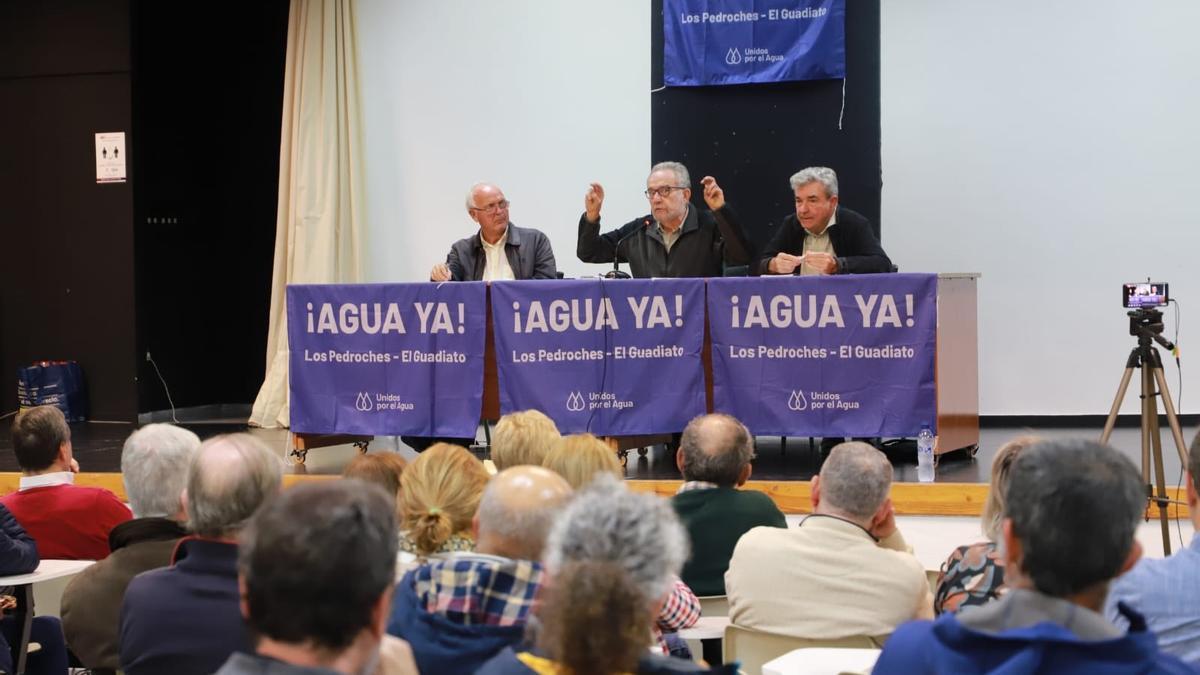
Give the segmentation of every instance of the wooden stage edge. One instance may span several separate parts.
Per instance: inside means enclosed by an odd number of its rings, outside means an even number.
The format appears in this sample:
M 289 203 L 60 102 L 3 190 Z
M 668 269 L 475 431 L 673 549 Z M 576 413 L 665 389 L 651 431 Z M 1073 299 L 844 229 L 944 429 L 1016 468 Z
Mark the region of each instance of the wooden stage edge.
M 897 514 L 916 516 L 979 516 L 987 495 L 987 485 L 970 483 L 897 483 L 893 485 L 892 498 Z M 765 492 L 784 513 L 795 514 L 811 512 L 810 485 L 809 481 L 749 481 L 745 487 Z M 79 473 L 75 484 L 102 487 L 111 491 L 123 500 L 127 500 L 121 475 L 117 473 Z M 655 493 L 668 498 L 681 486 L 681 480 L 628 480 L 628 484 L 632 490 Z M 13 472 L 0 472 L 0 494 L 7 494 L 17 490 L 20 474 Z M 285 486 L 312 480 L 326 480 L 338 477 L 333 475 L 309 475 L 287 474 L 283 477 Z M 1181 502 L 1186 501 L 1185 489 L 1167 488 L 1169 498 Z M 1171 504 L 1169 511 L 1170 517 L 1187 517 L 1187 507 Z M 1157 518 L 1157 508 L 1148 515 Z

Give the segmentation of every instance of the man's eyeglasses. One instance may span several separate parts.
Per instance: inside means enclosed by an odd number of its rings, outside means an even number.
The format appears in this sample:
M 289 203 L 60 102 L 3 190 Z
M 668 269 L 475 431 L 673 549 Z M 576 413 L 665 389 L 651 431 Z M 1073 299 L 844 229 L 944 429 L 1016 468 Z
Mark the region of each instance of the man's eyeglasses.
M 470 207 L 470 210 L 490 213 L 494 213 L 508 208 L 511 203 L 509 200 L 504 199 L 482 207 Z
M 655 196 L 659 196 L 664 198 L 668 198 L 673 190 L 684 190 L 688 188 L 682 186 L 663 186 L 665 187 L 653 188 L 649 188 L 643 192 L 648 199 L 651 199 Z

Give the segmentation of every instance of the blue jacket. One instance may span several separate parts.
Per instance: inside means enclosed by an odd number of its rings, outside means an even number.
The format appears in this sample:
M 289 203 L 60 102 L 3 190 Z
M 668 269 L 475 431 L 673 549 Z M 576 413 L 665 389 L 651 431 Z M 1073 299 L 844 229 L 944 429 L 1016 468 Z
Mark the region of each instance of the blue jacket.
M 994 633 L 981 632 L 964 626 L 956 614 L 944 614 L 935 621 L 913 621 L 900 626 L 889 638 L 873 671 L 873 675 L 886 675 L 894 673 L 1025 675 L 1035 673 L 1094 675 L 1141 673 L 1171 674 L 1196 672 L 1176 657 L 1159 651 L 1155 635 L 1148 632 L 1141 616 L 1125 608 L 1132 626 L 1127 634 L 1109 639 L 1085 641 L 1063 626 L 1047 621 Z
M 254 644 L 241 614 L 237 578 L 238 548 L 235 544 L 195 538 L 183 538 L 178 544 L 171 567 L 152 570 L 138 575 L 130 582 L 125 593 L 120 622 L 120 668 L 128 675 L 148 675 L 161 673 L 205 675 L 216 672 L 234 651 L 254 654 Z
M 418 573 L 429 579 L 430 565 L 425 565 L 409 571 L 397 585 L 387 632 L 408 641 L 420 673 L 472 673 L 494 655 L 509 646 L 521 644 L 525 631 L 525 623 L 505 626 L 454 621 L 443 613 L 428 612 L 415 588 Z M 481 603 L 476 599 L 468 605 L 479 607 Z
M 0 504 L 0 575 L 14 575 L 32 572 L 38 567 L 40 561 L 38 551 L 34 541 L 17 521 L 6 507 Z

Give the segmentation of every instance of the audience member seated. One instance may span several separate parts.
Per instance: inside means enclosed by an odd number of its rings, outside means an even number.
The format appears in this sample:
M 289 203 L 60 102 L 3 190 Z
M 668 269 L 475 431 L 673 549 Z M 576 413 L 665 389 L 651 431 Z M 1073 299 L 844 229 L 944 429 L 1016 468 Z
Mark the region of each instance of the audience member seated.
M 653 495 L 628 492 L 617 479 L 601 475 L 573 500 L 557 520 L 547 543 L 545 561 L 551 580 L 537 612 L 537 630 L 532 631 L 532 646 L 508 646 L 478 671 L 482 675 L 553 673 L 591 674 L 704 672 L 703 668 L 689 661 L 655 654 L 648 650 L 648 635 L 660 605 L 670 592 L 688 552 L 686 534 L 667 502 Z
M 120 669 L 118 637 L 121 607 L 126 588 L 134 577 L 143 572 L 169 565 L 177 542 L 187 534 L 182 499 L 190 465 L 201 441 L 193 432 L 167 424 L 150 424 L 134 432 L 125 442 L 121 457 L 122 478 L 135 518 L 115 527 L 109 535 L 111 555 L 75 576 L 63 593 L 61 605 L 63 627 L 72 651 L 83 665 L 89 668 L 115 670 Z
M 1005 516 L 1004 497 L 1008 484 L 1012 464 L 1024 449 L 1040 441 L 1036 436 L 1022 436 L 1001 446 L 993 459 L 989 490 L 980 521 L 986 541 L 958 547 L 943 564 L 937 580 L 934 598 L 934 610 L 937 615 L 947 612 L 957 612 L 966 607 L 982 605 L 1002 595 L 1007 589 L 1004 578 L 1004 563 L 998 545 Z
M 23 410 L 17 414 L 12 425 L 12 446 L 22 472 L 18 492 L 5 496 L 0 500 L 36 542 L 43 559 L 101 560 L 109 554 L 109 535 L 114 527 L 131 519 L 132 515 L 117 496 L 104 488 L 73 485 L 79 466 L 73 457 L 69 427 L 62 412 L 56 406 L 46 405 Z
M 546 537 L 555 518 L 572 495 L 570 486 L 559 476 L 541 467 L 517 466 L 499 473 L 488 485 L 472 524 L 476 545 L 474 552 L 455 552 L 409 571 L 398 585 L 387 632 L 405 639 L 411 646 L 421 673 L 470 673 L 503 648 L 521 641 L 544 575 L 541 560 Z
M 255 654 L 232 653 L 217 675 L 322 674 L 418 673 L 404 642 L 385 636 L 384 629 L 392 598 L 392 565 L 397 549 L 397 528 L 393 498 L 374 486 L 366 488 L 348 480 L 296 485 L 262 507 L 240 538 L 238 561 L 242 613 L 251 631 L 259 638 Z
M 524 465 L 540 466 L 551 449 L 560 439 L 560 434 L 554 422 L 543 413 L 537 410 L 527 410 L 508 414 L 500 418 L 491 435 L 491 458 L 498 471 L 502 471 L 513 466 Z
M 144 572 L 133 579 L 126 590 L 121 616 L 119 645 L 121 669 L 128 675 L 170 673 L 174 675 L 207 674 L 216 671 L 233 652 L 253 653 L 254 643 L 245 626 L 239 606 L 237 574 L 237 535 L 259 507 L 280 490 L 283 462 L 262 441 L 247 433 L 217 436 L 202 443 L 190 465 L 183 505 L 192 535 L 179 541 L 170 567 Z
M 1188 509 L 1193 526 L 1193 536 L 1189 546 L 1168 557 L 1160 559 L 1142 559 L 1132 570 L 1118 578 L 1112 585 L 1105 607 L 1105 613 L 1115 624 L 1125 628 L 1128 624 L 1118 609 L 1118 603 L 1122 602 L 1145 616 L 1149 628 L 1156 636 L 1160 649 L 1177 656 L 1200 670 L 1200 534 L 1200 475 L 1200 432 L 1192 442 L 1189 450 L 1186 494 Z
M 724 577 L 737 542 L 744 533 L 757 526 L 786 528 L 786 518 L 766 494 L 753 490 L 740 490 L 751 475 L 754 452 L 753 438 L 744 425 L 732 416 L 717 413 L 694 418 L 684 429 L 675 461 L 685 481 L 672 500 L 672 505 L 690 534 L 692 555 L 683 567 L 683 581 L 698 595 L 725 595 Z
M 883 453 L 862 442 L 848 442 L 836 446 L 811 484 L 812 513 L 794 530 L 758 526 L 745 534 L 736 545 L 725 580 L 732 623 L 752 629 L 813 639 L 833 639 L 859 635 L 876 637 L 890 634 L 898 624 L 913 618 L 932 617 L 930 589 L 924 569 L 911 552 L 897 528 L 889 494 L 894 470 Z
M 381 487 L 395 506 L 400 493 L 401 477 L 408 463 L 397 453 L 388 451 L 357 454 L 343 470 L 342 476 L 346 478 L 355 478 Z
M 389 497 L 399 519 L 399 507 L 400 479 L 408 463 L 396 452 L 377 452 L 356 455 L 343 470 L 342 477 L 352 478 L 380 486 Z M 397 581 L 411 565 L 415 557 L 398 549 L 395 572 L 395 577 Z
M 1110 581 L 1132 567 L 1142 552 L 1135 535 L 1146 504 L 1145 490 L 1138 469 L 1116 450 L 1089 440 L 1043 441 L 1023 451 L 1011 469 L 1001 542 L 1009 590 L 995 601 L 954 614 L 946 612 L 935 621 L 911 622 L 897 629 L 886 644 L 872 673 L 948 673 L 977 672 L 1080 674 L 1113 673 L 1188 673 L 1195 672 L 1175 656 L 1160 651 L 1154 634 L 1147 630 L 1144 618 L 1122 602 L 1118 610 L 1131 624 L 1128 634 L 1113 626 L 1102 613 Z
M 551 450 L 542 465 L 560 475 L 577 491 L 588 485 L 599 473 L 609 473 L 620 479 L 624 477 L 624 471 L 614 449 L 590 433 L 583 433 L 563 437 Z
M 401 474 L 399 503 L 401 524 L 399 561 L 407 568 L 451 552 L 474 550 L 474 542 L 471 533 L 471 524 L 477 510 L 484 488 L 490 477 L 482 463 L 463 447 L 441 443 L 429 447 Z
M 29 655 L 25 673 L 41 675 L 60 675 L 67 672 L 68 658 L 62 627 L 58 618 L 37 616 L 32 619 L 30 641 L 39 645 L 41 649 Z M 39 554 L 35 543 L 5 507 L 0 504 L 0 576 L 26 574 L 34 571 L 39 565 Z M 0 621 L 0 672 L 14 673 L 15 651 L 20 645 L 22 627 L 15 617 L 9 616 Z M 12 606 L 13 596 L 0 596 L 0 608 L 6 609 Z
M 613 449 L 607 444 L 589 433 L 564 436 L 546 458 L 544 466 L 564 477 L 574 490 L 581 490 L 601 475 L 612 475 L 619 480 L 624 478 L 624 471 Z M 673 633 L 696 624 L 700 617 L 701 607 L 698 599 L 692 589 L 680 579 L 676 579 L 654 625 L 652 632 L 664 653 L 688 654 L 686 643 L 673 637 Z

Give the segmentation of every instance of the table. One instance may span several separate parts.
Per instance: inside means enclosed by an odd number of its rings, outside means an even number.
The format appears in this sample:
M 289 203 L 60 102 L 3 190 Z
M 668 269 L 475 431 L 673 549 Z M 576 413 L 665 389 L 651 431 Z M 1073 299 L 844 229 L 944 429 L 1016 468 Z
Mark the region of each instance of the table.
M 847 672 L 866 673 L 874 666 L 881 652 L 877 649 L 831 648 L 803 648 L 798 649 L 765 663 L 762 669 L 763 675 L 836 675 Z
M 34 611 L 34 603 L 33 584 L 76 575 L 91 565 L 96 561 L 80 560 L 59 560 L 52 559 L 41 561 L 37 569 L 30 573 L 0 577 L 0 586 L 14 586 L 14 594 L 17 600 L 17 606 L 13 614 L 21 625 L 20 643 L 14 646 L 16 653 L 14 668 L 17 675 L 21 675 L 25 671 L 28 647 Z
M 977 287 L 979 275 L 975 273 L 944 273 L 938 275 L 937 294 L 937 327 L 935 376 L 938 434 L 936 438 L 934 452 L 940 454 L 959 449 L 966 449 L 973 454 L 979 443 Z M 500 417 L 500 402 L 490 290 L 487 299 L 483 395 L 479 419 L 495 421 Z M 293 433 L 293 453 L 301 462 L 308 449 L 325 445 L 355 442 L 365 445 L 373 437 Z M 706 322 L 702 358 L 704 369 L 707 410 L 712 412 L 712 368 L 710 332 Z M 629 437 L 617 439 L 617 448 L 638 447 L 647 443 L 658 441 L 658 437 Z

